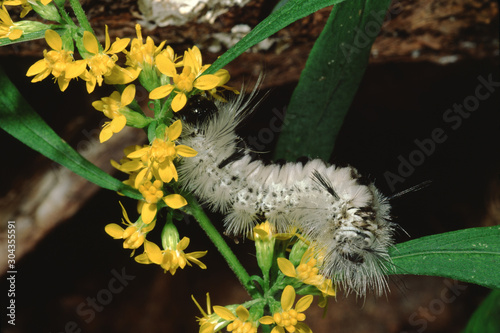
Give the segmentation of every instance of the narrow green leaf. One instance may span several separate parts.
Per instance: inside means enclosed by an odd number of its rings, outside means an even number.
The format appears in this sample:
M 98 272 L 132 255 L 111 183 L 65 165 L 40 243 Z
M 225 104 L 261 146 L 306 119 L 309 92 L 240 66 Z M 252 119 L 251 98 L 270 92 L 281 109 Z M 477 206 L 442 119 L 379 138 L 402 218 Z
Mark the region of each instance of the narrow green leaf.
M 492 226 L 467 229 L 424 237 L 396 245 L 390 252 L 394 265 L 394 274 L 406 274 L 440 276 L 477 284 L 491 288 L 500 288 L 500 226 Z
M 24 33 L 19 39 L 13 40 L 11 41 L 10 39 L 6 38 L 0 38 L 0 47 L 3 46 L 34 40 L 41 39 L 45 37 L 45 30 L 35 31 L 37 32 Z M 53 29 L 58 26 L 53 25 L 51 26 L 47 26 L 47 28 L 51 28 L 58 32 L 59 33 L 60 33 L 65 30 L 63 29 Z
M 335 141 L 345 116 L 351 104 L 367 65 L 371 47 L 378 34 L 386 12 L 390 4 L 390 0 L 349 0 L 334 6 L 331 14 L 320 36 L 314 45 L 288 107 L 283 127 L 276 148 L 275 159 L 284 158 L 288 160 L 294 160 L 301 156 L 319 157 L 326 160 L 330 157 Z
M 39 115 L 35 112 L 8 78 L 1 67 L 0 68 L 0 117 L 0 127 L 8 133 L 31 148 L 37 151 L 56 162 L 66 167 L 77 174 L 101 187 L 118 192 L 135 199 L 141 199 L 142 197 L 137 191 L 125 185 L 102 170 L 90 162 L 73 149 L 48 126 Z
M 207 74 L 212 74 L 226 65 L 251 47 L 292 23 L 322 8 L 346 1 L 344 0 L 290 0 L 277 10 L 272 13 L 260 23 L 247 35 L 231 48 L 217 59 L 205 72 Z
M 466 328 L 463 333 L 496 333 L 500 332 L 500 289 L 494 289 L 490 293 L 483 301 L 473 314 L 468 323 Z

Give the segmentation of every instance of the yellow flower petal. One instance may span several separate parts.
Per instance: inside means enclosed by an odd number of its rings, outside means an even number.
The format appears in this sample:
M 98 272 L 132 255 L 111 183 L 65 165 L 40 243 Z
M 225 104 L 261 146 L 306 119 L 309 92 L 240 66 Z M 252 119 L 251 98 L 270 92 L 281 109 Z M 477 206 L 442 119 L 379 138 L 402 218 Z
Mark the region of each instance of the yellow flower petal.
M 265 325 L 269 325 L 274 323 L 274 321 L 273 317 L 269 316 L 265 316 L 259 319 L 259 321 L 260 323 Z
M 157 211 L 157 207 L 156 203 L 151 204 L 145 202 L 143 205 L 141 212 L 142 219 L 145 224 L 148 224 L 152 222 L 156 215 Z
M 228 71 L 224 69 L 219 69 L 214 75 L 218 77 L 219 79 L 219 85 L 223 85 L 229 81 L 230 77 L 230 75 Z
M 121 102 L 121 107 L 128 105 L 134 100 L 136 92 L 136 88 L 135 85 L 131 84 L 132 85 L 128 85 L 123 91 L 121 95 L 120 104 Z
M 127 222 L 130 223 L 131 223 L 127 213 L 124 207 L 121 203 L 120 201 L 119 203 L 120 205 L 122 210 L 122 214 Z
M 295 300 L 295 296 L 296 296 L 295 290 L 291 285 L 287 285 L 283 291 L 281 298 L 281 303 L 283 311 L 287 311 L 291 309 Z
M 199 89 L 202 90 L 209 90 L 214 88 L 219 84 L 220 80 L 220 78 L 215 75 L 211 74 L 206 74 L 208 75 L 204 75 L 197 78 L 194 83 L 194 87 Z
M 295 268 L 295 267 L 288 259 L 284 258 L 278 258 L 277 261 L 279 267 L 282 273 L 287 276 L 296 278 L 297 276 Z
M 95 55 L 95 54 L 99 53 L 99 47 L 98 42 L 96 38 L 93 34 L 88 31 L 84 31 L 83 39 L 83 43 L 86 50 L 91 53 Z
M 144 247 L 145 251 L 146 252 L 148 257 L 152 262 L 157 264 L 161 264 L 163 257 L 162 251 L 160 249 L 155 243 L 149 241 L 145 241 L 144 243 Z
M 10 33 L 8 34 L 8 38 L 11 40 L 15 40 L 20 38 L 22 36 L 23 32 L 21 29 L 12 29 Z
M 102 100 L 97 100 L 99 101 L 94 101 L 92 104 L 93 107 L 97 110 L 102 112 L 104 109 L 104 104 Z
M 144 181 L 146 175 L 149 169 L 145 168 L 138 173 L 135 180 L 134 185 L 135 188 L 139 188 L 139 187 Z
M 197 151 L 192 148 L 185 145 L 179 145 L 177 146 L 176 147 L 176 151 L 180 156 L 187 157 L 192 157 L 197 155 L 198 154 Z
M 302 312 L 309 308 L 313 300 L 313 296 L 311 295 L 307 295 L 303 297 L 296 303 L 295 310 L 298 312 Z
M 242 321 L 246 321 L 249 317 L 249 312 L 244 306 L 240 305 L 239 305 L 236 310 L 236 313 L 240 320 Z
M 215 329 L 215 324 L 213 324 L 207 321 L 208 322 L 203 323 L 200 328 L 199 333 L 214 333 Z
M 220 317 L 226 320 L 231 321 L 235 319 L 236 319 L 236 317 L 231 311 L 224 307 L 220 306 L 213 306 L 213 309 L 216 314 Z
M 108 122 L 106 126 L 104 126 L 99 135 L 99 139 L 100 143 L 103 143 L 107 141 L 112 137 L 113 133 L 113 132 L 112 128 Z
M 70 79 L 75 78 L 79 76 L 85 71 L 87 64 L 84 60 L 78 60 L 71 63 L 67 63 L 65 73 L 65 78 Z
M 123 115 L 115 117 L 111 122 L 110 125 L 113 131 L 113 133 L 117 133 L 121 131 L 126 125 L 127 120 L 125 116 Z
M 177 139 L 180 135 L 182 131 L 182 125 L 181 120 L 176 120 L 173 124 L 169 126 L 166 132 L 167 137 L 169 141 L 173 141 Z
M 161 164 L 157 171 L 162 181 L 166 183 L 170 182 L 174 177 L 176 174 L 175 165 L 174 167 L 172 163 L 165 163 Z
M 165 85 L 154 89 L 150 92 L 149 97 L 151 99 L 160 99 L 165 97 L 171 93 L 174 88 L 174 86 L 172 85 Z
M 178 194 L 170 194 L 163 198 L 163 199 L 168 206 L 174 209 L 177 209 L 187 205 L 187 202 L 185 198 Z
M 117 224 L 113 223 L 105 226 L 105 232 L 109 235 L 115 239 L 122 239 L 123 237 L 124 229 L 120 226 Z
M 126 38 L 120 39 L 121 38 L 116 38 L 116 40 L 111 46 L 111 47 L 106 53 L 110 54 L 114 54 L 122 51 L 126 48 L 130 41 L 130 38 Z
M 156 58 L 156 65 L 160 72 L 170 77 L 177 75 L 177 71 L 176 70 L 175 65 L 168 57 L 165 53 L 161 52 Z
M 148 153 L 150 149 L 149 145 L 140 149 L 136 150 L 132 152 L 125 156 L 132 159 L 139 158 Z
M 145 253 L 139 255 L 134 258 L 136 262 L 143 264 L 151 264 L 152 262 L 149 258 L 147 254 Z
M 176 249 L 177 251 L 181 251 L 185 250 L 188 246 L 190 242 L 190 239 L 187 237 L 183 237 L 183 239 L 177 243 Z
M 26 76 L 32 76 L 37 74 L 48 68 L 47 67 L 46 64 L 45 59 L 40 59 L 42 60 L 39 60 L 32 65 L 31 65 L 26 74 Z
M 45 38 L 47 42 L 47 43 L 52 49 L 57 50 L 62 50 L 62 40 L 58 33 L 53 30 L 49 30 L 51 29 L 45 31 Z
M 64 78 L 64 77 L 61 76 L 57 78 L 57 82 L 59 87 L 62 92 L 65 91 L 69 84 L 69 80 Z
M 187 101 L 187 98 L 185 94 L 181 92 L 180 92 L 173 98 L 171 106 L 173 111 L 176 112 L 182 109 L 185 105 Z

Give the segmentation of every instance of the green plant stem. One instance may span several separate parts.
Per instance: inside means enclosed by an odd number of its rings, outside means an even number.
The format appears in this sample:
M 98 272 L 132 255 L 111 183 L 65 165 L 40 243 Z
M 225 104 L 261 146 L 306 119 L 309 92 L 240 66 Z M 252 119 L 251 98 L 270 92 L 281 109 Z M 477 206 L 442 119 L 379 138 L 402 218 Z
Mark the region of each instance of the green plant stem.
M 204 212 L 202 208 L 195 198 L 188 195 L 184 195 L 189 203 L 189 207 L 185 210 L 197 220 L 199 224 L 224 258 L 243 286 L 252 297 L 256 295 L 256 291 L 251 282 L 251 278 L 245 269 L 241 264 L 230 248 L 224 240 L 218 230 L 214 226 Z
M 64 5 L 59 4 L 57 1 L 54 1 L 54 3 L 59 13 L 64 21 L 67 25 L 76 26 L 75 24 L 69 15 L 64 8 Z
M 81 27 L 95 35 L 94 31 L 93 30 L 79 1 L 80 0 L 69 0 L 69 2 Z

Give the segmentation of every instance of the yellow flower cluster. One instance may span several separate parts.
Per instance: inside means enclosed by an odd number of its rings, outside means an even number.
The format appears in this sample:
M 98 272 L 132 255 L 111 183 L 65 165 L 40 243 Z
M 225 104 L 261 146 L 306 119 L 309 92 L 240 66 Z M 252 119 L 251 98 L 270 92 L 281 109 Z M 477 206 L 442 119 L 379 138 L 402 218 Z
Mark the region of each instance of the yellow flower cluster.
M 303 312 L 309 308 L 313 300 L 313 295 L 307 295 L 299 299 L 293 308 L 296 297 L 296 292 L 293 286 L 287 285 L 282 292 L 280 302 L 275 308 L 271 316 L 268 315 L 262 316 L 262 311 L 255 311 L 252 314 L 245 305 L 213 306 L 213 313 L 211 310 L 211 304 L 209 295 L 207 293 L 207 311 L 204 310 L 192 296 L 193 300 L 204 317 L 198 319 L 200 327 L 199 333 L 214 333 L 225 327 L 228 332 L 241 333 L 256 333 L 260 324 L 265 325 L 274 325 L 271 333 L 292 333 L 296 332 L 301 333 L 313 333 L 307 324 L 303 323 L 307 316 Z
M 61 91 L 65 91 L 73 79 L 85 80 L 88 94 L 104 84 L 118 85 L 117 91 L 92 103 L 93 107 L 111 120 L 105 122 L 99 137 L 100 142 L 106 142 L 126 126 L 146 128 L 152 123 L 154 135 L 149 145 L 128 147 L 125 151 L 125 158 L 119 163 L 112 161 L 113 166 L 130 175 L 124 183 L 138 190 L 143 198 L 137 205 L 140 216 L 133 224 L 122 206 L 124 228 L 115 223 L 107 224 L 105 231 L 114 238 L 124 240 L 123 247 L 134 250 L 144 245 L 144 253 L 137 256 L 135 261 L 145 264 L 154 263 L 173 274 L 179 269 L 194 263 L 203 268 L 207 267 L 197 259 L 205 255 L 206 251 L 184 253 L 190 238 L 184 237 L 181 241 L 172 220 L 171 211 L 187 206 L 187 200 L 177 190 L 176 182 L 178 178 L 176 166 L 180 159 L 196 156 L 197 152 L 188 146 L 176 144 L 182 132 L 181 120 L 171 121 L 172 111 L 176 112 L 184 107 L 190 94 L 202 93 L 217 96 L 218 87 L 231 89 L 224 85 L 229 79 L 228 71 L 220 70 L 213 74 L 203 74 L 210 65 L 203 65 L 200 50 L 195 46 L 187 50 L 182 57 L 178 57 L 170 46 L 166 46 L 164 41 L 158 47 L 149 36 L 144 43 L 140 26 L 136 25 L 137 38 L 118 38 L 112 43 L 106 25 L 104 47 L 90 31 L 83 31 L 80 40 L 73 40 L 50 29 L 45 30 L 45 39 L 51 49 L 43 52 L 43 58 L 34 63 L 27 71 L 27 76 L 33 77 L 32 82 L 39 82 L 51 75 L 58 84 Z M 163 250 L 145 237 L 155 227 L 158 210 L 166 205 L 170 208 L 169 220 L 163 229 L 162 236 Z M 149 97 L 155 101 L 155 118 L 146 116 L 135 101 L 136 85 L 131 82 L 136 80 L 150 92 Z M 1 27 L 7 36 L 14 38 L 18 33 L 7 12 L 2 11 L 0 17 L 3 23 Z M 124 65 L 118 65 L 120 53 L 125 58 Z M 73 51 L 75 44 L 81 59 L 77 59 Z M 181 73 L 177 72 L 177 67 L 182 67 Z

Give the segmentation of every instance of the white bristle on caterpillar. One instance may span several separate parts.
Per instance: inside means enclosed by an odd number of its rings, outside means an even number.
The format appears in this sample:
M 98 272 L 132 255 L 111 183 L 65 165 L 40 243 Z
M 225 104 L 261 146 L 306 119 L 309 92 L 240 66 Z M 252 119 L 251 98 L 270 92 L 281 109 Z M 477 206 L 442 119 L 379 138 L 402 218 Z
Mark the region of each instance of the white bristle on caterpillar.
M 252 110 L 250 106 L 254 93 L 246 100 L 242 95 L 228 103 L 216 103 L 217 112 L 197 124 L 185 124 L 180 142 L 198 151 L 198 156 L 183 159 L 182 164 L 178 167 L 179 179 L 185 189 L 195 194 L 213 210 L 226 214 L 224 224 L 229 235 L 247 235 L 257 223 L 268 220 L 278 232 L 285 232 L 296 226 L 323 258 L 322 273 L 344 287 L 347 292 L 353 291 L 363 297 L 369 290 L 379 295 L 388 288 L 384 274 L 391 265 L 387 250 L 393 243 L 392 239 L 394 224 L 389 221 L 390 207 L 385 197 L 380 194 L 373 184 L 364 185 L 357 171 L 351 167 L 337 167 L 316 159 L 303 164 L 290 162 L 283 165 L 271 164 L 267 165 L 252 157 L 248 148 L 241 147 L 242 140 L 235 132 L 236 128 Z

